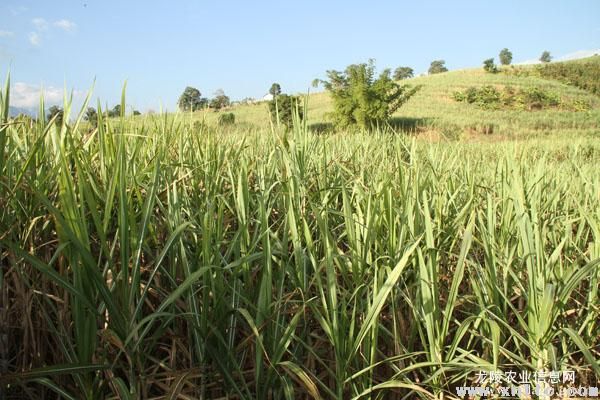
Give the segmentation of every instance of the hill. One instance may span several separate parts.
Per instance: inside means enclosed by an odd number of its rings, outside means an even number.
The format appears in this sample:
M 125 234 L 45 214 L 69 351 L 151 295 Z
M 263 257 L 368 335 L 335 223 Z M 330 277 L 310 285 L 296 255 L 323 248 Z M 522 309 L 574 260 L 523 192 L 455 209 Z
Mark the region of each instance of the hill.
M 493 138 L 522 138 L 552 135 L 597 135 L 600 131 L 600 98 L 592 92 L 580 88 L 563 76 L 571 76 L 570 71 L 577 71 L 575 75 L 584 76 L 588 70 L 591 82 L 600 67 L 600 57 L 596 56 L 587 59 L 542 65 L 502 67 L 498 74 L 485 73 L 481 68 L 460 70 L 409 79 L 402 83 L 421 86 L 421 90 L 395 114 L 390 124 L 391 129 L 417 134 L 430 139 L 446 138 L 451 139 L 481 137 L 480 134 L 493 134 Z M 566 106 L 543 109 L 512 108 L 506 109 L 486 109 L 473 104 L 456 101 L 453 97 L 454 92 L 491 85 L 500 91 L 508 87 L 517 92 L 521 91 L 546 94 L 558 99 L 558 103 Z M 307 112 L 308 122 L 313 131 L 318 132 L 331 128 L 326 115 L 333 110 L 331 101 L 326 91 L 307 95 L 308 108 Z M 269 126 L 269 116 L 266 102 L 247 105 L 238 105 L 225 111 L 235 113 L 237 124 L 242 128 L 264 128 Z M 204 120 L 208 123 L 216 123 L 219 113 L 202 111 L 194 114 L 194 119 Z M 571 105 L 582 105 L 578 109 Z

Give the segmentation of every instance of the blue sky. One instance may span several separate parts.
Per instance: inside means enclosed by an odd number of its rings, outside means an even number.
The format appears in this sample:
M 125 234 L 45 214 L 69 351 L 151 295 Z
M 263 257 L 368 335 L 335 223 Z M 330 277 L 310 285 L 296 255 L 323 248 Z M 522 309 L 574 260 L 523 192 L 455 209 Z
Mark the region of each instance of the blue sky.
M 27 106 L 36 101 L 42 84 L 50 103 L 59 101 L 65 84 L 80 99 L 97 79 L 93 97 L 111 105 L 118 103 L 123 82 L 128 81 L 128 102 L 140 110 L 158 110 L 161 105 L 173 111 L 178 97 L 187 85 L 196 87 L 208 98 L 219 88 L 233 99 L 260 97 L 266 93 L 272 82 L 280 82 L 284 92 L 306 92 L 314 78 L 323 78 L 327 69 L 344 69 L 348 64 L 375 59 L 378 68 L 410 66 L 418 73 L 426 71 L 432 59 L 444 59 L 448 68 L 455 69 L 480 66 L 483 59 L 497 56 L 500 49 L 507 47 L 514 53 L 514 62 L 537 59 L 543 50 L 549 50 L 555 58 L 598 52 L 600 45 L 600 0 L 542 1 L 368 1 L 190 1 L 115 1 L 111 0 L 51 1 L 3 0 L 0 6 L 0 74 L 10 69 L 13 83 L 13 106 Z

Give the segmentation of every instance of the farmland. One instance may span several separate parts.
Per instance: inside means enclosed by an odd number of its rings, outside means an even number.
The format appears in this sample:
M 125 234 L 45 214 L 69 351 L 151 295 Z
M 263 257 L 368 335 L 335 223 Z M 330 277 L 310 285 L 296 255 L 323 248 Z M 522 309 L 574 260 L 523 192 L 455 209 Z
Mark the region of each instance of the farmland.
M 600 98 L 579 88 L 538 76 L 465 70 L 410 79 L 408 83 L 423 87 L 386 125 L 372 131 L 338 131 L 327 122 L 332 106 L 326 92 L 307 96 L 305 118 L 288 130 L 270 119 L 265 104 L 241 105 L 226 111 L 237 115 L 234 127 L 218 127 L 218 112 L 204 112 L 99 119 L 94 129 L 66 102 L 63 122 L 7 119 L 9 89 L 3 90 L 0 147 L 0 205 L 1 297 L 0 357 L 4 362 L 0 386 L 8 398 L 102 399 L 107 398 L 351 399 L 456 398 L 455 386 L 474 386 L 478 371 L 577 371 L 577 385 L 596 387 L 600 373 L 600 173 Z M 453 92 L 484 85 L 543 88 L 566 101 L 583 100 L 587 110 L 484 109 L 452 99 Z

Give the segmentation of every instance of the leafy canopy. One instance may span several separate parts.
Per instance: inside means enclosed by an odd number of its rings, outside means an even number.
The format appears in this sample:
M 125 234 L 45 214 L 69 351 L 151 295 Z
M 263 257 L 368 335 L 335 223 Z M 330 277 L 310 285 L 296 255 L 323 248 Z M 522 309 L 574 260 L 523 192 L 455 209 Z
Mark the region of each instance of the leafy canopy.
M 201 97 L 201 93 L 197 88 L 187 86 L 181 95 L 178 101 L 178 105 L 181 111 L 194 111 L 200 109 L 206 105 L 207 100 Z
M 226 107 L 229 107 L 231 103 L 229 97 L 225 95 L 224 91 L 222 89 L 218 89 L 215 93 L 215 97 L 210 101 L 210 108 L 217 110 L 219 110 Z
M 483 61 L 483 69 L 487 72 L 491 73 L 495 73 L 498 72 L 498 69 L 494 62 L 494 58 L 490 58 Z
M 329 80 L 325 81 L 320 81 L 330 93 L 334 104 L 333 119 L 336 126 L 343 128 L 354 126 L 364 129 L 369 129 L 389 120 L 390 116 L 416 92 L 419 87 L 399 86 L 391 77 L 390 69 L 383 70 L 379 76 L 375 79 L 375 68 L 373 59 L 366 63 L 354 64 L 347 67 L 343 73 L 333 70 L 327 72 Z
M 280 93 L 281 95 L 281 87 L 279 83 L 273 83 L 270 88 L 269 93 L 274 97 L 279 95 Z
M 512 52 L 510 52 L 508 48 L 505 48 L 501 50 L 499 54 L 499 58 L 501 65 L 510 65 L 513 57 Z
M 549 51 L 544 51 L 541 55 L 539 61 L 541 61 L 543 63 L 547 63 L 551 62 L 552 58 L 552 57 Z
M 270 114 L 273 120 L 277 121 L 282 125 L 288 128 L 291 128 L 293 124 L 294 113 L 297 111 L 299 119 L 303 120 L 303 107 L 300 106 L 301 99 L 296 96 L 284 94 L 279 94 L 271 100 L 268 104 Z
M 47 119 L 50 120 L 56 116 L 56 118 L 55 122 L 57 125 L 61 125 L 63 121 L 63 109 L 55 105 L 54 105 L 49 108 L 48 113 Z
M 411 78 L 414 76 L 414 72 L 412 68 L 408 67 L 399 67 L 395 69 L 394 74 L 394 79 L 397 80 L 401 80 Z
M 441 73 L 449 71 L 448 70 L 445 65 L 445 60 L 435 60 L 431 62 L 428 72 L 430 74 L 434 74 Z
M 84 120 L 88 121 L 93 127 L 96 127 L 98 122 L 98 116 L 97 111 L 96 109 L 92 107 L 88 107 L 84 115 Z

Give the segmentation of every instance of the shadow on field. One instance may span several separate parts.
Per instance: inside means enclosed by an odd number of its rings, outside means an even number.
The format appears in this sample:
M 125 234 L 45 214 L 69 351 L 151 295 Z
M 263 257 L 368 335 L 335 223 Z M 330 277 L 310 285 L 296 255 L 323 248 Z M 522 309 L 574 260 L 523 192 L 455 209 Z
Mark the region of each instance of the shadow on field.
M 411 133 L 418 133 L 423 130 L 432 123 L 432 119 L 428 118 L 399 117 L 392 117 L 389 122 L 389 126 L 396 132 Z

